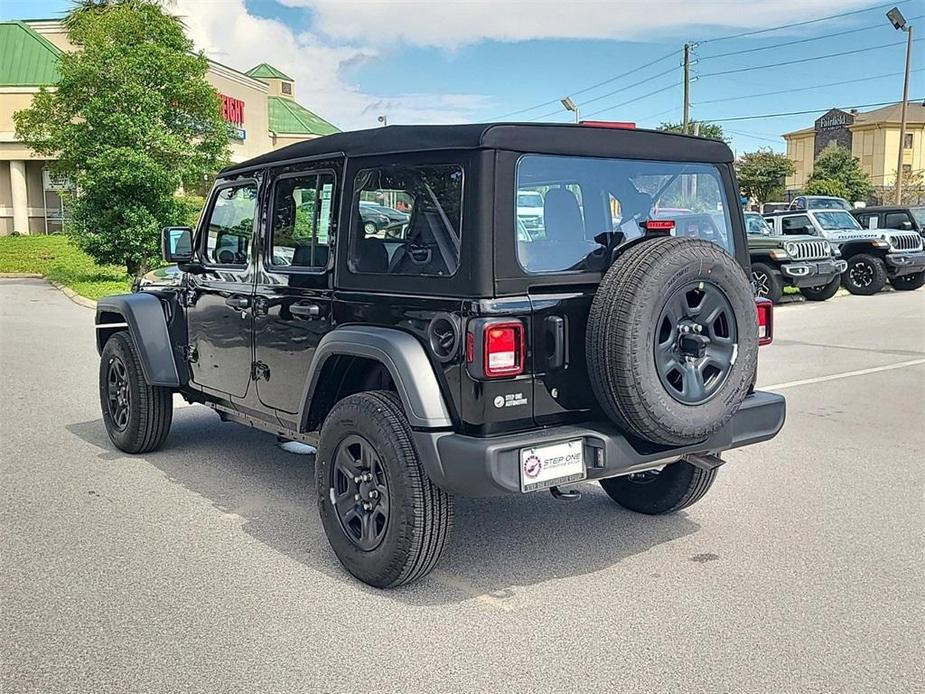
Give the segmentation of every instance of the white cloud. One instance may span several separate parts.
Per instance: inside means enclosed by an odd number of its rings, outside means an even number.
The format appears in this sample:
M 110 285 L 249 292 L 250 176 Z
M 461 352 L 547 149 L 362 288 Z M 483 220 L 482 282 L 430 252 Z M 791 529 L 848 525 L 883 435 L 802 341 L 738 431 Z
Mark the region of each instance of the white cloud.
M 177 0 L 168 10 L 182 19 L 194 44 L 212 59 L 243 71 L 265 61 L 296 80 L 296 99 L 306 107 L 343 129 L 375 127 L 378 114 L 386 113 L 390 123 L 409 123 L 413 122 L 448 123 L 471 120 L 471 114 L 489 103 L 482 95 L 445 93 L 435 94 L 417 93 L 386 95 L 369 94 L 344 80 L 343 71 L 354 64 L 376 58 L 381 48 L 360 42 L 330 41 L 310 32 L 297 33 L 281 22 L 252 15 L 241 0 Z
M 869 0 L 766 0 L 354 0 L 276 0 L 286 6 L 309 8 L 313 14 L 313 29 L 335 39 L 364 42 L 373 45 L 391 45 L 402 42 L 413 45 L 452 48 L 485 40 L 516 41 L 535 39 L 615 39 L 648 40 L 655 36 L 692 39 L 701 38 L 706 27 L 721 27 L 725 29 L 757 29 L 837 14 L 870 5 Z

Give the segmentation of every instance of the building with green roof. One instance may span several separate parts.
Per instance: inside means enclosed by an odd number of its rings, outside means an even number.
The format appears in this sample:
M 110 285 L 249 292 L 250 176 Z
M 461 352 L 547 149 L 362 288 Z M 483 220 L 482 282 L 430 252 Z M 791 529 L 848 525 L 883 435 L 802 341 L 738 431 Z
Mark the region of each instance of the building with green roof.
M 12 233 L 48 233 L 60 230 L 64 212 L 59 191 L 67 182 L 55 181 L 46 168 L 47 159 L 34 153 L 15 137 L 14 112 L 30 107 L 34 94 L 42 88 L 53 89 L 59 78 L 57 63 L 62 52 L 74 51 L 60 20 L 0 21 L 0 235 Z M 260 63 L 247 72 L 242 72 L 211 60 L 206 77 L 222 98 L 222 113 L 229 126 L 229 146 L 232 162 L 239 162 L 292 143 L 339 132 L 338 128 L 295 101 L 295 80 L 268 63 Z

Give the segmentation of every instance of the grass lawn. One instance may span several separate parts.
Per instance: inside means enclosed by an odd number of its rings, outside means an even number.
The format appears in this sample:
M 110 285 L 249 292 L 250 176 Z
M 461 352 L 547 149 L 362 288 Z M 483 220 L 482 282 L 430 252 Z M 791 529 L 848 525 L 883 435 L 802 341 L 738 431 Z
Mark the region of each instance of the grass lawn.
M 91 258 L 74 246 L 66 236 L 60 235 L 42 236 L 0 236 L 0 273 L 33 273 L 43 275 L 70 288 L 80 295 L 94 300 L 108 294 L 124 293 L 130 290 L 131 279 L 122 267 L 97 265 Z

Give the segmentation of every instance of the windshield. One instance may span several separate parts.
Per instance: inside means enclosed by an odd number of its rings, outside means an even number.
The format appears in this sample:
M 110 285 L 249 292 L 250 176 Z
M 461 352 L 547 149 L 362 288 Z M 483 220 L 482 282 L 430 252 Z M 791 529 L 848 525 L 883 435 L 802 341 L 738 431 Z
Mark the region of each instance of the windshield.
M 828 197 L 824 198 L 808 198 L 808 208 L 816 210 L 820 209 L 833 210 L 850 210 L 851 206 L 844 199 L 832 197 Z
M 814 212 L 814 216 L 820 227 L 824 230 L 855 229 L 860 230 L 861 228 L 858 222 L 852 215 L 847 212 L 839 210 L 831 211 L 818 211 Z
M 746 230 L 748 234 L 771 235 L 773 232 L 771 228 L 760 214 L 756 213 L 745 213 Z
M 522 267 L 530 273 L 591 270 L 601 269 L 607 255 L 605 251 L 642 236 L 646 231 L 639 224 L 651 219 L 670 219 L 676 223 L 672 235 L 694 237 L 712 241 L 729 252 L 734 250 L 727 199 L 719 168 L 712 164 L 647 161 L 540 155 L 523 155 L 518 164 L 516 186 L 518 206 L 526 193 L 538 201 L 530 205 L 543 206 L 544 214 L 529 230 L 529 241 L 518 233 L 518 258 Z
M 925 207 L 913 207 L 909 209 L 920 228 L 925 228 Z

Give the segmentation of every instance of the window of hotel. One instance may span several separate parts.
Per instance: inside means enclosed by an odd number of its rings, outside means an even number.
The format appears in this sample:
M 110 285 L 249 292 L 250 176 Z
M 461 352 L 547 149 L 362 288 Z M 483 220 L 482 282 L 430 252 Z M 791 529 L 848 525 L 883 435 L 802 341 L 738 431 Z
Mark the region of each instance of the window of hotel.
M 904 137 L 904 149 L 913 149 L 913 133 L 906 133 Z

